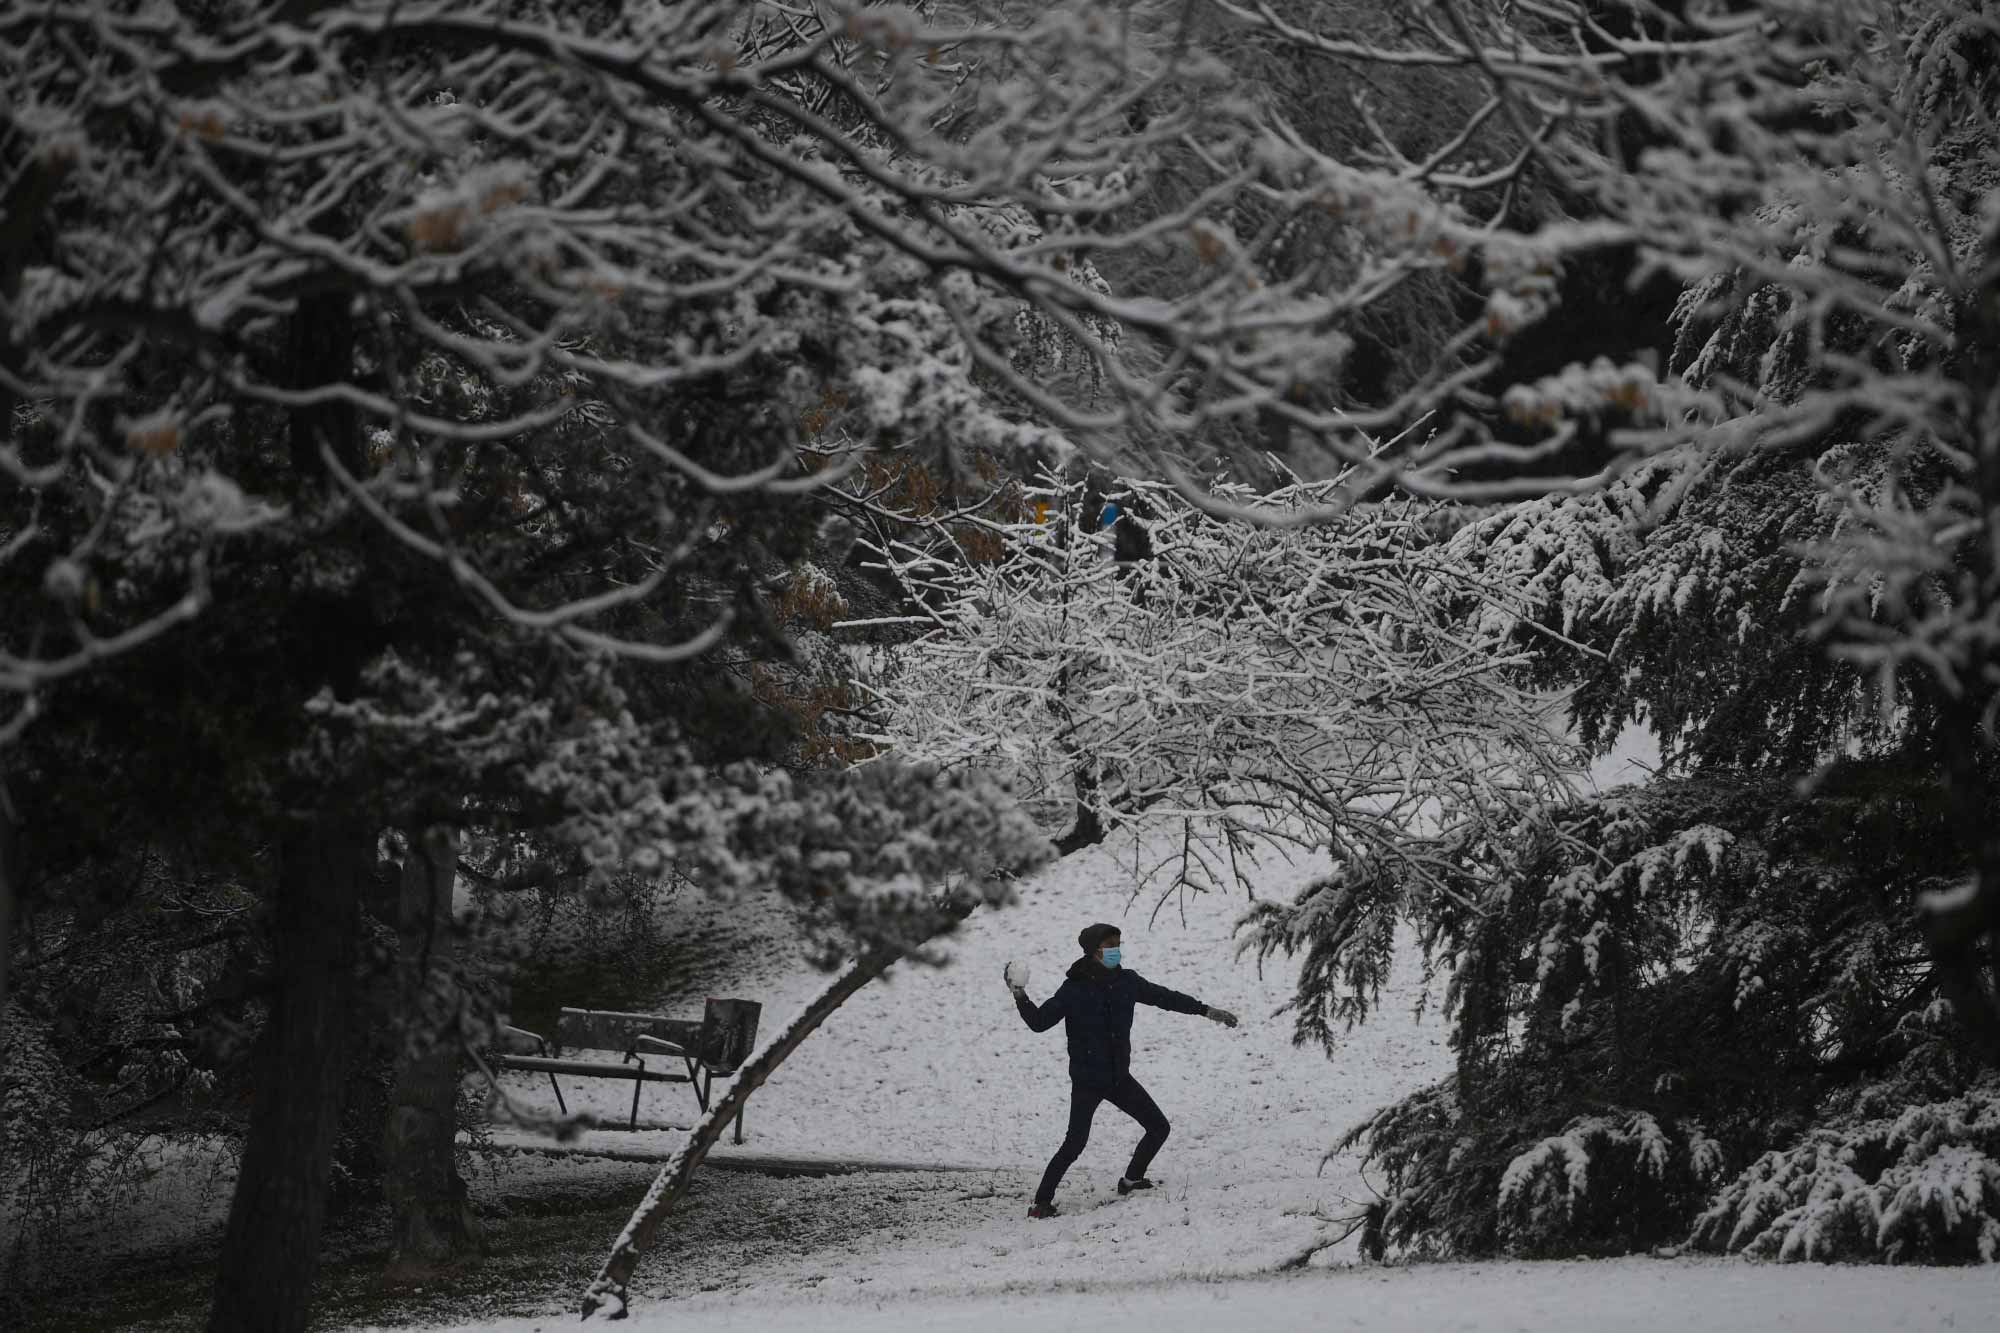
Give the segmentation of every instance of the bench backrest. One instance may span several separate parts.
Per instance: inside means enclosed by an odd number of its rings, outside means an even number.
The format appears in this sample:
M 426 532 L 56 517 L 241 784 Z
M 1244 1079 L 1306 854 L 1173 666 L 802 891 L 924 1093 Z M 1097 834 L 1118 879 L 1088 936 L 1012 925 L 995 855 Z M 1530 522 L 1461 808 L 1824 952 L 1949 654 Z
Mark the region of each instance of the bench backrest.
M 733 1074 L 755 1049 L 761 1006 L 757 1001 L 709 998 L 705 1004 L 704 1017 L 696 1046 L 701 1062 L 715 1073 Z
M 640 1013 L 563 1008 L 558 1013 L 554 1043 L 556 1052 L 578 1048 L 630 1053 L 638 1036 L 651 1036 L 679 1045 L 714 1073 L 733 1073 L 754 1048 L 762 1006 L 753 1000 L 707 999 L 701 1022 Z
M 557 1053 L 580 1048 L 628 1053 L 634 1049 L 635 1039 L 640 1036 L 651 1036 L 672 1042 L 689 1050 L 696 1049 L 701 1026 L 700 1022 L 672 1019 L 657 1015 L 564 1007 L 559 1011 L 553 1043 Z

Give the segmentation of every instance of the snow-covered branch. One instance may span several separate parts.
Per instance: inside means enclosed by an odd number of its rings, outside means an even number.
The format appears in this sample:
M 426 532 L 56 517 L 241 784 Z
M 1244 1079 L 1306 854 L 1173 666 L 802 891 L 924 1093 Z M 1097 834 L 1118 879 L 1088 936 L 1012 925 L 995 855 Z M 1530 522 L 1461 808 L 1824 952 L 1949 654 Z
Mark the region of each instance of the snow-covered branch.
M 1122 516 L 1102 532 L 1082 484 L 1049 477 L 1025 494 L 1040 520 L 990 526 L 1000 554 L 980 562 L 895 543 L 875 555 L 936 618 L 933 629 L 902 650 L 877 689 L 885 726 L 871 738 L 891 753 L 1006 772 L 1046 822 L 1132 833 L 1172 826 L 1181 834 L 1165 866 L 1134 865 L 1142 882 L 1168 866 L 1167 888 L 1241 885 L 1260 850 L 1394 861 L 1416 892 L 1452 892 L 1426 848 L 1564 789 L 1569 764 L 1552 700 L 1519 679 L 1525 656 L 1504 618 L 1483 614 L 1487 604 L 1517 605 L 1520 592 L 1456 556 L 1435 530 L 1448 514 L 1412 501 L 1352 508 L 1344 521 L 1297 528 L 1213 518 L 1166 484 L 1133 484 L 1113 494 Z M 1230 506 L 1282 511 L 1324 503 L 1339 480 L 1261 494 L 1229 484 L 1215 490 Z M 1137 559 L 1115 558 L 1117 525 L 1141 525 L 1150 549 Z
M 1323 473 L 1350 464 L 1432 494 L 1501 493 L 1519 482 L 1490 468 L 1496 422 L 1474 392 L 1500 345 L 1538 318 L 1563 255 L 1630 238 L 1629 225 L 1523 227 L 1506 206 L 1532 167 L 1577 159 L 1583 113 L 1535 101 L 1587 73 L 1598 106 L 1625 67 L 1718 58 L 1750 40 L 1743 32 L 1683 46 L 1623 39 L 1594 54 L 1551 18 L 1468 37 L 1450 7 L 1427 5 L 1396 49 L 1345 45 L 1245 5 L 1139 6 L 1120 18 L 1089 2 L 1017 7 L 682 4 L 659 9 L 553 10 L 515 0 L 406 4 L 357 0 L 300 7 L 282 24 L 232 10 L 28 3 L 0 4 L 8 235 L 23 231 L 0 281 L 0 467 L 21 507 L 0 516 L 0 572 L 26 590 L 59 566 L 101 576 L 96 621 L 137 625 L 189 591 L 188 549 L 203 521 L 163 501 L 182 485 L 227 486 L 296 533 L 355 503 L 386 543 L 443 563 L 484 615 L 643 656 L 641 643 L 602 623 L 633 595 L 524 578 L 520 527 L 547 543 L 577 515 L 564 493 L 607 468 L 635 503 L 620 524 L 663 551 L 683 547 L 691 501 L 826 484 L 797 460 L 809 434 L 859 447 L 918 444 L 1055 460 L 1079 450 L 1166 476 L 1192 456 L 1279 445 Z M 1287 122 L 1211 51 L 1249 36 L 1313 59 L 1469 62 L 1493 86 L 1399 147 L 1405 128 L 1370 113 L 1377 150 L 1353 152 Z M 1388 400 L 1362 405 L 1337 392 L 1356 329 L 1411 282 L 1465 280 L 1483 305 L 1450 315 L 1434 356 Z M 13 622 L 0 649 L 43 666 L 4 675 L 17 696 L 74 662 L 74 627 L 35 597 L 44 614 Z M 241 446 L 287 418 L 302 424 L 289 471 L 250 466 Z M 539 517 L 495 535 L 482 508 L 496 479 L 513 514 Z M 1438 407 L 1453 408 L 1446 430 L 1375 446 Z M 1319 510 L 1261 510 L 1265 518 L 1333 518 L 1339 496 Z M 845 405 L 819 430 L 798 423 L 833 399 Z

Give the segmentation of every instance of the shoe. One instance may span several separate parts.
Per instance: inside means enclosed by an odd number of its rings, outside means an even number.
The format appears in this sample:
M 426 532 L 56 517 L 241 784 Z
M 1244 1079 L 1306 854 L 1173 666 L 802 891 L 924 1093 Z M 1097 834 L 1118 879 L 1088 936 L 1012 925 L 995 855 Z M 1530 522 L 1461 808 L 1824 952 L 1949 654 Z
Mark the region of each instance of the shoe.
M 1154 1188 L 1154 1182 L 1147 1178 L 1141 1177 L 1134 1179 L 1122 1178 L 1117 1182 L 1116 1189 L 1118 1194 L 1122 1196 L 1135 1191 L 1149 1190 Z
M 1031 1205 L 1028 1214 L 1029 1219 L 1045 1219 L 1060 1216 L 1060 1211 L 1056 1205 L 1052 1203 L 1046 1204 L 1036 1203 Z

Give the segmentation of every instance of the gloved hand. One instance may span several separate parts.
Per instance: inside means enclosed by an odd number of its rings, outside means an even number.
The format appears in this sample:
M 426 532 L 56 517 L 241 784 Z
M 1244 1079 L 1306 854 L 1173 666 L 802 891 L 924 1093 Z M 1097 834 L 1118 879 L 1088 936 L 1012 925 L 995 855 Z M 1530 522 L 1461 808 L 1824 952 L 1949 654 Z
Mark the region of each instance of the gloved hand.
M 1029 980 L 1029 970 L 1027 965 L 1019 961 L 1010 961 L 1004 966 L 1003 975 L 1009 989 L 1017 994 L 1024 992 Z
M 1208 1005 L 1203 1011 L 1203 1016 L 1232 1029 L 1238 1026 L 1239 1020 L 1237 1016 L 1229 1011 Z

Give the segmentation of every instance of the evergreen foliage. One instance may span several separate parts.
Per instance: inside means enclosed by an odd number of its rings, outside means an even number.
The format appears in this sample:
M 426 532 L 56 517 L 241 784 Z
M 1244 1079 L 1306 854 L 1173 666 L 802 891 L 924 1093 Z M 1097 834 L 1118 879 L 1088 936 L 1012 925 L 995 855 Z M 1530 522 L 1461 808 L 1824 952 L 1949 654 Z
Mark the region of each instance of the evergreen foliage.
M 1857 1085 L 1897 1078 L 1906 1097 L 1938 1096 L 1963 1085 L 1975 1067 L 1941 1009 L 1934 970 L 1911 924 L 1918 895 L 1960 871 L 1964 854 L 1942 835 L 1932 775 L 1857 761 L 1831 769 L 1805 794 L 1784 779 L 1717 775 L 1657 781 L 1582 802 L 1466 854 L 1477 910 L 1430 913 L 1425 940 L 1433 963 L 1451 976 L 1445 995 L 1459 1067 L 1454 1079 L 1379 1113 L 1350 1133 L 1335 1151 L 1361 1146 L 1386 1173 L 1385 1239 L 1410 1248 L 1448 1253 L 1613 1253 L 1680 1241 L 1726 1174 L 1792 1139 Z M 1362 1009 L 1363 996 L 1302 984 L 1299 1039 L 1330 1039 L 1335 1020 Z M 1316 902 L 1341 901 L 1350 886 L 1338 875 L 1309 888 L 1294 909 L 1340 918 Z M 1316 942 L 1329 957 L 1343 953 L 1332 936 Z M 1372 939 L 1347 951 L 1372 957 Z
M 1587 494 L 1543 496 L 1467 523 L 1454 537 L 1466 559 L 1520 586 L 1535 613 L 1515 628 L 1545 686 L 1569 689 L 1581 739 L 1601 751 L 1635 723 L 1659 736 L 1668 770 L 1641 788 L 1581 799 L 1461 848 L 1462 894 L 1444 900 L 1344 863 L 1291 904 L 1253 919 L 1254 940 L 1302 955 L 1298 1036 L 1323 1041 L 1366 1008 L 1397 914 L 1413 919 L 1447 987 L 1459 1067 L 1453 1081 L 1379 1113 L 1348 1138 L 1388 1169 L 1387 1237 L 1441 1252 L 1600 1252 L 1681 1240 L 1700 1216 L 1703 1243 L 1783 1256 L 1973 1259 L 1993 1211 L 1977 1131 L 1894 1130 L 1893 1108 L 1946 1104 L 2000 1057 L 2000 684 L 1994 347 L 1995 14 L 1980 0 L 1835 5 L 1763 4 L 1651 14 L 1684 44 L 1652 51 L 1659 80 L 1625 102 L 1615 150 L 1589 208 L 1685 286 L 1670 366 L 1578 365 L 1506 390 L 1496 404 L 1547 456 L 1597 434 L 1640 454 Z M 1577 29 L 1616 50 L 1616 23 L 1578 6 Z
M 1895 1113 L 1867 1118 L 1851 1117 L 1814 1129 L 1790 1147 L 1762 1155 L 1724 1188 L 1694 1222 L 1693 1242 L 1701 1248 L 1789 1260 L 1875 1259 L 1943 1263 L 2000 1261 L 2000 1089 L 1989 1079 L 1956 1099 L 1905 1106 L 1895 1097 L 1876 1098 Z

